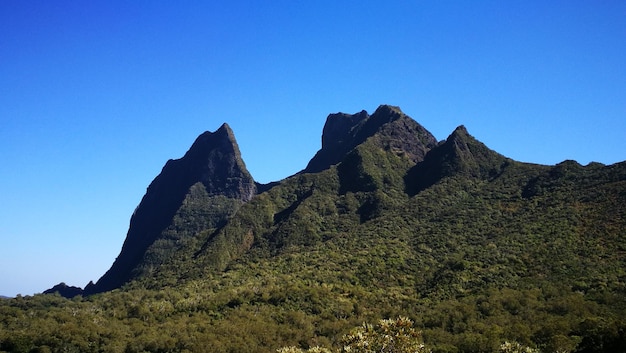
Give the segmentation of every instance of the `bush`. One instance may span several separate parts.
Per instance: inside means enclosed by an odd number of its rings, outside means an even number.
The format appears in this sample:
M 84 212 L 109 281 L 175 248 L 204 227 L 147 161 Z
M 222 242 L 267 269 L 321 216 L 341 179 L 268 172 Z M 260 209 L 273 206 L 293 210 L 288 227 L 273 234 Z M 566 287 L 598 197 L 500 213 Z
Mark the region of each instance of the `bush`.
M 399 317 L 395 319 L 380 320 L 378 325 L 365 324 L 355 329 L 349 334 L 344 336 L 342 340 L 343 344 L 341 352 L 360 353 L 425 353 L 431 351 L 424 346 L 421 332 L 413 328 L 413 321 L 405 317 Z M 326 348 L 316 347 L 311 348 L 306 351 L 296 347 L 285 347 L 277 350 L 280 353 L 331 353 L 332 351 Z

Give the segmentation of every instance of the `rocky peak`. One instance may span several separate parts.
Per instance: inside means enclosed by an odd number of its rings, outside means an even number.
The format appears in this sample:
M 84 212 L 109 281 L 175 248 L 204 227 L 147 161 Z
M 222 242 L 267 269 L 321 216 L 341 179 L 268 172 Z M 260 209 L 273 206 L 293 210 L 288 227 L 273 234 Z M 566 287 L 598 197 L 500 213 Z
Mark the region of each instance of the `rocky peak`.
M 452 132 L 445 141 L 428 152 L 423 161 L 415 165 L 408 173 L 406 179 L 406 185 L 408 194 L 414 194 L 432 185 L 443 178 L 461 174 L 467 177 L 490 179 L 500 174 L 502 170 L 507 164 L 508 159 L 492 150 L 469 134 L 465 126 L 461 125 Z
M 460 125 L 452 132 L 446 140 L 445 144 L 447 144 L 461 151 L 468 151 L 469 146 L 467 145 L 478 142 L 470 135 L 464 125 Z
M 201 194 L 206 195 L 207 201 L 213 196 L 223 196 L 239 202 L 248 202 L 256 193 L 256 184 L 245 166 L 232 130 L 227 124 L 223 124 L 216 132 L 202 132 L 182 158 L 168 161 L 158 176 L 153 180 L 131 218 L 129 230 L 120 254 L 108 272 L 94 285 L 87 288 L 92 294 L 117 288 L 132 278 L 133 271 L 141 262 L 147 250 L 161 235 L 166 228 L 171 225 L 174 217 L 189 194 L 200 185 L 204 189 Z M 229 215 L 218 215 L 221 219 Z
M 461 125 L 456 128 L 440 146 L 429 153 L 426 159 L 431 159 L 436 158 L 447 163 L 443 164 L 450 169 L 445 174 L 451 174 L 457 172 L 467 172 L 471 174 L 475 172 L 472 167 L 476 164 L 490 159 L 498 153 L 489 149 L 482 143 L 469 134 L 465 126 Z
M 310 161 L 307 166 L 302 172 L 307 173 L 314 173 L 324 170 L 337 163 L 355 146 L 355 131 L 356 127 L 369 118 L 369 114 L 364 110 L 355 114 L 338 113 L 329 115 L 324 126 L 322 136 L 322 147 Z
M 322 136 L 322 149 L 328 149 L 344 143 L 349 139 L 351 129 L 357 125 L 360 122 L 368 119 L 369 115 L 364 109 L 360 112 L 355 114 L 338 113 L 329 115 L 324 126 Z
M 203 183 L 209 195 L 222 195 L 248 202 L 256 193 L 256 186 L 241 157 L 240 151 L 232 130 L 228 124 L 224 123 L 216 132 L 205 132 L 198 137 L 184 156 L 178 160 L 170 160 L 161 174 L 163 174 L 170 164 L 173 173 L 180 174 L 180 178 L 189 180 L 183 183 L 187 192 L 188 188 L 197 182 Z
M 352 150 L 370 137 L 380 132 L 395 140 L 392 144 L 394 148 L 408 148 L 408 154 L 412 156 L 415 161 L 421 160 L 427 150 L 436 145 L 436 138 L 412 119 L 404 114 L 399 107 L 388 105 L 380 105 L 371 116 L 365 110 L 355 114 L 338 113 L 329 115 L 324 126 L 322 138 L 322 147 L 311 160 L 303 172 L 308 173 L 318 172 L 338 163 Z M 416 140 L 419 147 L 414 146 Z
M 442 150 L 449 158 L 458 160 L 459 166 L 462 170 L 479 176 L 479 171 L 472 168 L 468 163 L 476 166 L 480 166 L 490 164 L 494 159 L 498 159 L 503 156 L 492 150 L 469 134 L 465 126 L 460 124 L 450 135 L 442 146 Z
M 377 133 L 380 137 L 382 148 L 395 151 L 406 156 L 414 163 L 421 162 L 424 158 L 428 151 L 437 146 L 437 139 L 427 130 L 421 125 L 401 111 L 399 107 L 387 105 L 381 105 L 371 117 L 372 125 L 369 129 L 377 130 L 371 134 Z
M 363 121 L 358 128 L 355 135 L 356 145 L 357 145 L 363 142 L 369 137 L 373 135 L 386 124 L 387 124 L 402 118 L 409 118 L 399 109 L 401 108 L 388 105 L 381 105 L 376 110 L 368 119 Z
M 384 105 L 380 105 L 372 115 L 372 121 L 377 121 L 377 125 L 381 125 L 407 115 L 397 106 L 395 106 L 383 104 Z
M 206 131 L 198 136 L 183 158 L 185 158 L 194 155 L 200 155 L 208 153 L 217 146 L 228 149 L 233 147 L 233 152 L 235 152 L 233 146 L 237 144 L 231 128 L 227 123 L 223 123 L 215 132 Z

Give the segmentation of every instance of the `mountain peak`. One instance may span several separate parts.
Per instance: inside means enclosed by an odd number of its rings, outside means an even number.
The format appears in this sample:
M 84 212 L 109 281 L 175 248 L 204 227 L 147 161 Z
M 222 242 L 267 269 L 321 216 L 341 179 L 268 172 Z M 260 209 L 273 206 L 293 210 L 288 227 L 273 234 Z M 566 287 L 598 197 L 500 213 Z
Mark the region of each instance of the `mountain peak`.
M 402 111 L 399 107 L 395 106 L 387 105 L 380 105 L 375 111 L 364 125 L 362 130 L 363 130 L 365 134 L 370 135 L 374 133 L 382 126 L 387 123 L 397 120 L 401 118 L 409 118 Z
M 452 134 L 453 135 L 458 135 L 471 136 L 464 125 L 458 125 L 460 126 L 456 127 Z
M 475 178 L 491 179 L 501 173 L 502 169 L 506 164 L 507 158 L 492 150 L 469 134 L 465 126 L 461 124 L 451 133 L 445 141 L 428 152 L 423 161 L 410 170 L 406 177 L 407 193 L 415 194 L 444 178 L 460 174 Z
M 369 118 L 369 114 L 364 110 L 355 114 L 337 113 L 328 115 L 322 134 L 322 149 L 334 148 L 346 142 L 350 137 L 350 133 L 351 129 L 361 122 Z
M 199 135 L 184 156 L 179 160 L 183 160 L 194 156 L 202 158 L 206 158 L 215 148 L 220 148 L 231 153 L 233 153 L 240 159 L 240 153 L 233 131 L 227 123 L 223 123 L 215 132 L 206 131 Z
M 403 123 L 388 129 L 384 134 L 395 135 L 395 144 L 410 148 L 406 151 L 414 162 L 421 160 L 427 150 L 436 145 L 436 140 L 433 135 L 401 111 L 400 107 L 388 105 L 380 105 L 371 116 L 364 110 L 355 114 L 337 113 L 328 115 L 322 134 L 322 147 L 311 160 L 303 172 L 310 173 L 322 171 L 340 162 L 354 148 L 379 132 L 383 131 L 388 124 L 403 119 Z M 418 140 L 417 147 L 410 141 Z
M 314 173 L 324 170 L 337 163 L 356 145 L 355 140 L 355 131 L 358 126 L 369 119 L 369 115 L 364 109 L 360 112 L 355 114 L 337 113 L 328 115 L 322 134 L 322 147 L 310 161 L 307 166 L 302 172 L 309 173 Z
M 214 134 L 221 135 L 225 135 L 228 139 L 229 140 L 235 143 L 236 143 L 236 141 L 233 130 L 232 129 L 229 125 L 228 123 L 224 122 L 218 129 Z
M 383 115 L 388 116 L 401 115 L 405 115 L 404 113 L 399 106 L 395 106 L 387 104 L 381 104 L 376 110 L 373 115 Z
M 152 182 L 138 207 L 132 215 L 128 234 L 120 254 L 108 272 L 94 285 L 89 287 L 89 291 L 96 293 L 116 288 L 133 278 L 137 266 L 142 263 L 148 249 L 172 223 L 176 214 L 185 205 L 185 201 L 191 198 L 197 202 L 207 203 L 207 217 L 202 219 L 201 224 L 195 225 L 194 231 L 200 231 L 205 228 L 213 227 L 226 219 L 238 203 L 248 202 L 256 193 L 256 184 L 244 164 L 234 135 L 229 125 L 225 123 L 215 132 L 207 131 L 198 136 L 190 148 L 182 158 L 168 161 L 160 173 Z M 229 199 L 227 207 L 224 206 L 224 198 Z M 217 201 L 213 200 L 214 196 L 223 198 Z M 211 207 L 212 202 L 221 203 Z
M 209 131 L 205 131 L 198 136 L 196 140 L 208 138 L 208 136 L 212 136 L 214 135 L 218 136 L 220 135 L 225 136 L 229 139 L 234 139 L 234 134 L 231 128 L 228 123 L 224 122 L 217 130 L 213 132 Z

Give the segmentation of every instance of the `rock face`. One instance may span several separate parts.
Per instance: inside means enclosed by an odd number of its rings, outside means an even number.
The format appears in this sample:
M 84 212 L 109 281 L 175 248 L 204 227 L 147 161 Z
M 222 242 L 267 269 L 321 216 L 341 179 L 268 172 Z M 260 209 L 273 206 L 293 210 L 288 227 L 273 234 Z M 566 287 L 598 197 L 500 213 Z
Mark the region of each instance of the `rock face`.
M 138 265 L 146 266 L 146 253 L 156 240 L 165 237 L 166 230 L 174 223 L 177 213 L 192 208 L 194 204 L 201 204 L 204 212 L 198 216 L 199 221 L 193 222 L 192 229 L 182 229 L 182 233 L 194 233 L 219 226 L 235 211 L 237 205 L 249 201 L 256 193 L 256 185 L 241 158 L 240 152 L 232 131 L 228 124 L 224 124 L 216 131 L 201 134 L 182 158 L 168 161 L 158 176 L 153 180 L 141 202 L 132 215 L 128 233 L 120 254 L 111 267 L 95 285 L 88 285 L 85 289 L 86 295 L 116 289 L 140 273 L 137 270 Z
M 422 126 L 406 115 L 398 107 L 387 105 L 382 105 L 370 116 L 365 110 L 352 115 L 342 113 L 332 114 L 327 117 L 322 136 L 322 147 L 311 160 L 303 172 L 308 173 L 315 173 L 323 170 L 342 161 L 347 154 L 367 139 L 379 132 L 390 137 L 388 147 L 407 153 L 414 162 L 421 161 L 427 152 L 437 144 L 436 138 Z
M 310 161 L 304 171 L 307 173 L 313 173 L 321 171 L 339 162 L 344 155 L 350 150 L 355 147 L 355 127 L 369 118 L 369 114 L 364 110 L 359 113 L 355 114 L 338 113 L 329 115 L 324 126 L 322 136 L 322 147 Z

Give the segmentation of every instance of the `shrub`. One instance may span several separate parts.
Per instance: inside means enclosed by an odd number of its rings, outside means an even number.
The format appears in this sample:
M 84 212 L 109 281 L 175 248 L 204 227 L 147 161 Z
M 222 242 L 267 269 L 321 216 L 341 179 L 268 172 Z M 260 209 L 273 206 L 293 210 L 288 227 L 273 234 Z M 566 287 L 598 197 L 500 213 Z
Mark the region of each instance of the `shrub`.
M 354 329 L 351 333 L 344 336 L 342 340 L 343 344 L 340 352 L 361 353 L 425 353 L 431 351 L 424 346 L 421 332 L 413 328 L 413 321 L 405 317 L 400 317 L 393 319 L 380 320 L 378 325 L 364 324 L 360 327 Z M 316 347 L 311 348 L 306 351 L 296 347 L 285 347 L 277 350 L 278 353 L 332 353 L 332 351 L 326 348 Z

